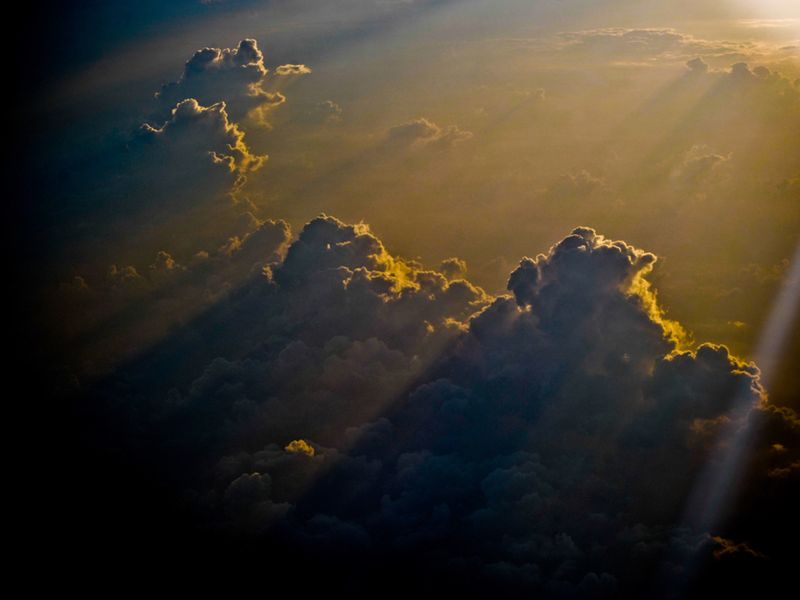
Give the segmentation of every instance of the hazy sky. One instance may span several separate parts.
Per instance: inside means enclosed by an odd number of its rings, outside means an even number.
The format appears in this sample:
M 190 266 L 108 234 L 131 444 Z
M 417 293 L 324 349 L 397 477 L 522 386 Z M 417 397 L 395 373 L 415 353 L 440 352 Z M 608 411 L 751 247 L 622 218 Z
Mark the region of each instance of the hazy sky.
M 369 545 L 402 553 L 439 540 L 446 572 L 462 573 L 475 560 L 478 586 L 502 580 L 514 591 L 535 589 L 554 597 L 639 594 L 647 583 L 622 567 L 634 545 L 647 569 L 671 579 L 675 552 L 759 556 L 784 551 L 769 532 L 750 546 L 757 522 L 749 511 L 719 532 L 706 520 L 673 536 L 690 491 L 720 475 L 701 468 L 717 448 L 746 448 L 734 430 L 755 431 L 743 489 L 754 490 L 765 476 L 778 514 L 797 493 L 798 324 L 796 319 L 800 233 L 800 2 L 790 0 L 402 0 L 69 2 L 37 9 L 28 29 L 20 120 L 24 125 L 24 258 L 39 349 L 56 397 L 95 398 L 104 409 L 78 416 L 96 447 L 107 442 L 83 421 L 110 419 L 148 466 L 162 450 L 170 457 L 159 476 L 172 495 L 192 497 L 191 522 L 265 534 L 277 522 L 296 549 L 329 536 L 360 552 Z M 601 507 L 568 531 L 569 514 L 593 511 L 595 499 Z M 442 533 L 456 521 L 469 531 L 459 541 Z M 640 488 L 615 474 L 628 468 L 642 476 Z M 596 538 L 610 554 L 607 563 L 591 553 Z M 769 500 L 747 496 L 746 502 L 769 512 Z M 692 573 L 669 581 L 679 595 Z M 651 480 L 653 466 L 676 474 Z M 632 509 L 631 496 L 653 508 Z
M 433 265 L 452 254 L 467 260 L 473 280 L 493 291 L 504 288 L 506 268 L 523 255 L 554 242 L 573 225 L 584 224 L 649 248 L 666 259 L 656 275 L 667 306 L 702 340 L 710 337 L 749 352 L 774 288 L 758 274 L 780 271 L 793 250 L 798 229 L 796 197 L 800 160 L 790 149 L 798 130 L 797 91 L 800 9 L 793 2 L 357 2 L 227 3 L 185 7 L 186 18 L 177 6 L 149 7 L 110 44 L 105 30 L 86 36 L 95 13 L 70 15 L 75 27 L 58 31 L 66 44 L 82 49 L 79 60 L 62 65 L 57 56 L 44 93 L 37 98 L 48 142 L 38 147 L 54 176 L 42 193 L 46 198 L 45 222 L 52 215 L 76 262 L 61 264 L 60 278 L 97 256 L 95 243 L 104 244 L 103 256 L 140 267 L 158 250 L 195 252 L 204 248 L 186 236 L 180 249 L 155 238 L 143 247 L 134 228 L 106 245 L 103 225 L 73 232 L 71 214 L 81 223 L 104 201 L 88 199 L 97 189 L 83 172 L 63 187 L 64 175 L 90 166 L 109 174 L 110 146 L 122 146 L 142 122 L 160 126 L 172 105 L 152 98 L 162 85 L 180 78 L 184 63 L 198 47 L 233 47 L 246 36 L 257 40 L 273 73 L 264 86 L 285 95 L 286 103 L 263 114 L 257 110 L 234 115 L 253 152 L 271 156 L 242 189 L 260 218 L 284 218 L 295 228 L 320 212 L 370 223 L 395 251 Z M 458 128 L 466 137 L 432 147 L 390 148 L 389 130 L 422 118 L 441 129 Z M 738 61 L 772 70 L 746 97 L 724 81 L 724 73 Z M 273 68 L 284 63 L 309 65 L 311 75 L 275 77 Z M 97 20 L 107 29 L 133 10 L 106 7 Z M 691 80 L 685 62 L 700 56 L 709 70 Z M 204 98 L 209 104 L 247 91 L 219 89 Z M 325 101 L 337 114 L 322 116 Z

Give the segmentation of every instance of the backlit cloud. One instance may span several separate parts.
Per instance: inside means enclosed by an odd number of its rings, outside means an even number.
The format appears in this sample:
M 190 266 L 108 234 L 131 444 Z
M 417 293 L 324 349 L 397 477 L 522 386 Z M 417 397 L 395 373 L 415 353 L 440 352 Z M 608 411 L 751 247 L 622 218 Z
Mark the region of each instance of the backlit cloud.
M 287 64 L 278 66 L 275 70 L 275 74 L 281 76 L 302 75 L 309 74 L 312 72 L 311 68 L 305 65 L 301 64 Z
M 157 98 L 169 106 L 186 98 L 195 98 L 202 104 L 207 105 L 225 101 L 232 119 L 238 121 L 254 108 L 268 106 L 273 107 L 285 102 L 285 97 L 278 92 L 268 92 L 263 88 L 269 73 L 264 63 L 264 56 L 255 39 L 243 39 L 236 48 L 204 48 L 197 51 L 185 64 L 183 73 L 177 81 L 164 85 L 156 94 Z M 306 68 L 302 65 L 287 65 L 291 66 Z M 275 73 L 279 74 L 280 66 Z
M 461 129 L 457 126 L 442 127 L 422 117 L 391 128 L 388 133 L 388 139 L 391 144 L 407 147 L 449 147 L 472 139 L 473 133 Z
M 511 595 L 536 592 L 548 597 L 637 595 L 651 583 L 645 575 L 660 567 L 667 545 L 680 554 L 665 558 L 670 585 L 680 580 L 679 562 L 699 556 L 726 562 L 732 556 L 759 560 L 771 533 L 752 546 L 753 529 L 740 530 L 735 540 L 683 528 L 677 520 L 698 470 L 729 424 L 758 419 L 770 421 L 764 449 L 765 462 L 748 476 L 777 485 L 791 481 L 796 452 L 775 453 L 772 446 L 798 448 L 792 417 L 768 403 L 755 366 L 732 356 L 725 347 L 708 344 L 683 349 L 679 326 L 665 318 L 647 281 L 657 257 L 624 242 L 606 239 L 588 227 L 579 227 L 543 254 L 523 259 L 507 280 L 511 294 L 491 298 L 461 278 L 466 268 L 454 259 L 445 262 L 451 278 L 391 255 L 365 225 L 349 225 L 324 215 L 308 223 L 282 258 L 175 339 L 171 351 L 183 356 L 179 374 L 167 366 L 168 382 L 141 380 L 132 398 L 119 397 L 114 384 L 92 392 L 121 407 L 144 394 L 149 413 L 136 404 L 141 425 L 163 440 L 180 439 L 178 468 L 198 519 L 237 534 L 301 549 L 309 564 L 329 560 L 327 549 L 336 547 L 337 582 L 347 586 L 360 577 L 348 565 L 364 560 L 403 565 L 410 587 L 425 579 L 436 589 L 447 589 L 454 577 L 473 592 L 498 588 Z M 750 411 L 731 411 L 730 399 L 737 394 L 748 395 Z

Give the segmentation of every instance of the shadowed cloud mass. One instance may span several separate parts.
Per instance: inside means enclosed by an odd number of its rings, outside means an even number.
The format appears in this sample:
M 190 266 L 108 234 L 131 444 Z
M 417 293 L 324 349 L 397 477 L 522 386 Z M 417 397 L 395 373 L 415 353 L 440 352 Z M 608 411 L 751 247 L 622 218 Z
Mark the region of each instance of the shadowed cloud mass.
M 167 461 L 158 469 L 191 519 L 225 538 L 244 536 L 255 553 L 302 553 L 306 565 L 336 565 L 334 584 L 365 593 L 377 591 L 382 570 L 403 569 L 410 590 L 423 583 L 429 590 L 555 597 L 624 597 L 648 593 L 658 572 L 668 571 L 664 595 L 681 582 L 683 561 L 712 561 L 722 569 L 729 559 L 763 561 L 778 531 L 737 528 L 746 539 L 731 539 L 681 521 L 684 500 L 712 448 L 725 444 L 730 423 L 747 428 L 752 420 L 769 423 L 757 464 L 747 472 L 754 482 L 789 485 L 798 447 L 796 414 L 771 405 L 758 380 L 758 368 L 731 355 L 725 347 L 707 344 L 689 348 L 679 326 L 665 318 L 647 279 L 657 257 L 623 242 L 606 239 L 587 226 L 577 228 L 543 254 L 521 260 L 508 278 L 509 295 L 491 297 L 462 278 L 464 267 L 454 258 L 444 264 L 448 277 L 392 255 L 365 225 L 350 225 L 324 215 L 307 223 L 282 257 L 252 275 L 224 301 L 178 331 L 166 344 L 88 391 L 95 401 L 124 413 L 123 444 L 143 461 Z M 745 411 L 731 403 L 741 393 L 750 397 Z M 145 447 L 134 441 L 143 434 L 150 440 Z

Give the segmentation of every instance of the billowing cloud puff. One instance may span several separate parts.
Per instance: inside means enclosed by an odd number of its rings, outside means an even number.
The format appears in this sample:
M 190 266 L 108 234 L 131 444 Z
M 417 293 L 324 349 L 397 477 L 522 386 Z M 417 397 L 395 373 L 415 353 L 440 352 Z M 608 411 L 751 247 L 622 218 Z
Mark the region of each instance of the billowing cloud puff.
M 181 100 L 171 111 L 169 118 L 159 125 L 144 123 L 119 152 L 109 154 L 106 164 L 97 165 L 93 173 L 99 209 L 106 210 L 106 231 L 112 232 L 121 244 L 118 250 L 126 261 L 132 255 L 151 254 L 165 248 L 182 262 L 197 251 L 213 249 L 238 232 L 240 215 L 250 209 L 246 197 L 240 193 L 250 174 L 262 168 L 268 157 L 253 151 L 246 142 L 244 132 L 229 119 L 225 102 L 203 107 L 196 99 Z M 126 238 L 133 230 L 137 231 L 136 249 L 126 246 Z M 188 225 L 195 233 L 191 236 L 181 235 Z
M 170 106 L 186 98 L 195 98 L 202 104 L 207 105 L 225 101 L 232 119 L 238 121 L 250 110 L 266 105 L 277 106 L 286 100 L 279 92 L 266 92 L 262 86 L 269 72 L 264 65 L 264 57 L 255 39 L 243 39 L 236 48 L 204 48 L 196 52 L 185 64 L 183 73 L 177 81 L 167 84 L 157 93 L 157 97 L 164 103 Z
M 419 118 L 389 129 L 387 140 L 391 145 L 401 147 L 434 147 L 445 148 L 469 140 L 474 136 L 471 132 L 463 130 L 456 126 L 451 126 L 443 128 L 425 118 Z
M 282 258 L 174 336 L 167 347 L 121 375 L 133 388 L 113 381 L 91 392 L 117 406 L 131 406 L 136 431 L 148 431 L 149 446 L 130 446 L 145 463 L 172 458 L 164 478 L 204 526 L 255 539 L 253 547 L 269 556 L 278 579 L 296 572 L 293 551 L 304 557 L 303 568 L 330 567 L 325 585 L 373 593 L 389 575 L 403 591 L 419 588 L 478 596 L 493 591 L 512 597 L 536 594 L 545 597 L 637 597 L 659 585 L 668 592 L 692 574 L 686 565 L 709 560 L 722 569 L 732 560 L 763 560 L 776 537 L 756 518 L 730 531 L 696 531 L 681 521 L 686 499 L 712 448 L 728 443 L 725 432 L 759 421 L 767 433 L 747 476 L 777 487 L 796 479 L 797 416 L 768 403 L 757 368 L 708 343 L 689 348 L 679 326 L 666 320 L 646 279 L 657 257 L 624 242 L 609 240 L 588 227 L 578 227 L 544 254 L 522 259 L 507 281 L 510 294 L 491 298 L 461 278 L 463 265 L 450 258 L 440 274 L 390 254 L 364 224 L 349 225 L 324 215 L 307 224 Z M 754 503 L 761 510 L 787 510 L 764 497 Z M 147 380 L 156 364 L 158 380 Z M 164 359 L 180 355 L 179 366 Z
M 709 66 L 701 57 L 697 57 L 687 61 L 686 65 L 692 72 L 699 73 L 705 73 L 709 71 Z
M 451 257 L 442 261 L 439 268 L 440 272 L 450 279 L 455 279 L 464 278 L 467 273 L 467 265 L 466 261 L 455 257 Z
M 243 232 L 239 226 L 242 214 L 254 211 L 242 189 L 249 176 L 263 167 L 268 157 L 250 148 L 241 127 L 230 120 L 225 102 L 205 106 L 192 97 L 177 102 L 163 121 L 145 123 L 133 132 L 113 138 L 103 153 L 79 163 L 64 186 L 66 195 L 73 195 L 74 215 L 64 225 L 66 231 L 94 224 L 84 236 L 82 242 L 107 243 L 114 242 L 115 256 L 103 258 L 104 268 L 109 262 L 126 263 L 150 260 L 160 250 L 165 250 L 182 265 L 196 252 L 214 250 L 227 240 Z
M 702 183 L 710 177 L 722 167 L 731 157 L 712 152 L 708 148 L 701 146 L 693 146 L 685 155 L 682 162 L 676 167 L 672 174 L 673 180 L 684 185 L 696 185 Z
M 235 123 L 229 121 L 225 102 L 220 102 L 207 107 L 201 106 L 196 99 L 190 98 L 180 102 L 172 109 L 170 118 L 160 128 L 145 123 L 141 129 L 141 138 L 156 145 L 169 146 L 171 151 L 182 155 L 205 151 L 211 163 L 224 166 L 230 172 L 237 175 L 237 185 L 242 184 L 242 178 L 248 172 L 255 171 L 262 167 L 268 157 L 252 153 L 244 141 L 244 134 Z

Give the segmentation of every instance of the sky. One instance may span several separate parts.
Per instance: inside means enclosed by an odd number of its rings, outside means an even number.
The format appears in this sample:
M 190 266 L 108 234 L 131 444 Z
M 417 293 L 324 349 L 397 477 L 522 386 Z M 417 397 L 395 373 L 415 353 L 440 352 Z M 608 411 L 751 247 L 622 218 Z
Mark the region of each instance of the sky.
M 35 496 L 62 506 L 59 516 L 40 508 L 36 538 L 75 585 L 119 583 L 135 572 L 177 577 L 177 558 L 219 574 L 261 570 L 274 589 L 396 595 L 418 592 L 548 598 L 691 597 L 783 584 L 797 558 L 796 539 L 785 534 L 800 496 L 800 319 L 800 3 L 790 0 L 273 0 L 178 0 L 171 2 L 65 2 L 30 6 L 13 40 L 16 170 L 15 232 L 26 364 L 35 383 L 29 404 L 43 421 L 31 472 L 49 472 L 54 483 Z M 96 571 L 89 574 L 68 554 L 74 538 L 88 540 Z

